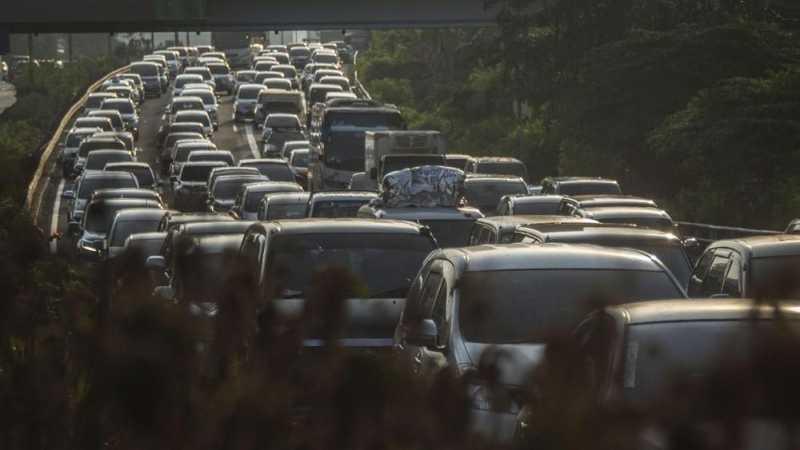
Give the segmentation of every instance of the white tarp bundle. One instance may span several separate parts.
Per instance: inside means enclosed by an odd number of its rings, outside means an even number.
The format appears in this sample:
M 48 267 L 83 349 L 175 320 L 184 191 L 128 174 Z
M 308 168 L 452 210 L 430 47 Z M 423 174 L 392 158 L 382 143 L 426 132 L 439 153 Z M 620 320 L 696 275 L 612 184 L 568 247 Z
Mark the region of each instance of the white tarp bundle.
M 422 207 L 453 207 L 457 206 L 463 194 L 463 187 L 465 176 L 464 172 L 458 169 L 442 166 L 433 166 L 429 165 L 400 170 L 386 174 L 383 179 L 382 200 L 387 207 L 407 207 L 411 206 Z

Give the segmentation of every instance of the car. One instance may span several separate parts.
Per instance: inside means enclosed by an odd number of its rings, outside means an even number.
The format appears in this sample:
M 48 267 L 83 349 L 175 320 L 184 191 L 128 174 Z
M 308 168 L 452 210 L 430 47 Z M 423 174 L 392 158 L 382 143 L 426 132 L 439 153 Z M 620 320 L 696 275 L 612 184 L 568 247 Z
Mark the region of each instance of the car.
M 219 105 L 215 93 L 209 89 L 203 89 L 197 88 L 192 84 L 188 84 L 183 93 L 184 96 L 200 98 L 202 100 L 204 109 L 211 121 L 213 127 L 212 131 L 216 131 L 219 126 L 218 113 Z
M 291 219 L 301 219 L 306 217 L 309 197 L 309 193 L 305 192 L 296 192 L 288 193 L 284 192 L 272 194 L 262 197 L 259 203 L 257 210 L 256 219 L 260 221 L 269 221 Z
M 322 78 L 330 76 L 344 76 L 343 72 L 337 69 L 333 68 L 333 66 L 325 67 L 317 66 L 313 72 L 308 84 L 309 85 L 304 87 L 304 91 L 308 91 L 308 87 L 312 84 L 319 83 Z
M 121 251 L 116 251 L 113 257 L 109 252 L 109 260 L 112 264 L 112 270 L 116 269 L 116 260 L 122 256 L 135 257 L 137 258 L 131 261 L 139 267 L 145 267 L 146 260 L 151 256 L 157 255 L 160 251 L 167 233 L 163 232 L 151 232 L 149 233 L 138 233 L 130 235 L 125 241 Z M 151 284 L 150 288 L 156 287 Z
M 548 339 L 556 333 L 572 329 L 598 299 L 612 299 L 617 302 L 686 298 L 685 293 L 669 271 L 657 258 L 642 252 L 593 246 L 558 244 L 527 245 L 522 243 L 436 250 L 430 254 L 414 279 L 394 335 L 394 343 L 401 360 L 409 364 L 413 373 L 428 376 L 449 367 L 463 377 L 470 400 L 470 431 L 500 443 L 510 443 L 513 437 L 517 413 L 531 369 L 541 362 Z M 476 369 L 488 350 L 507 355 L 498 379 L 487 379 Z M 501 405 L 491 405 L 487 385 L 492 381 L 507 392 L 509 401 Z
M 210 63 L 205 65 L 211 73 L 215 82 L 217 91 L 226 91 L 228 95 L 232 95 L 235 89 L 236 80 L 228 65 L 225 63 Z
M 211 186 L 215 181 L 217 177 L 228 175 L 249 175 L 260 176 L 261 174 L 257 168 L 251 167 L 226 166 L 213 169 L 207 176 L 207 186 Z
M 142 81 L 145 96 L 154 97 L 160 97 L 163 91 L 162 86 L 162 81 L 159 69 L 158 64 L 154 62 L 140 61 L 131 64 L 128 69 L 130 74 L 135 74 L 140 76 Z
M 320 84 L 327 85 L 336 85 L 340 86 L 343 92 L 349 92 L 351 89 L 350 82 L 348 78 L 343 76 L 323 76 L 319 81 Z
M 281 113 L 271 113 L 264 119 L 262 138 L 263 145 L 262 156 L 266 158 L 279 158 L 282 156 L 281 152 L 286 141 L 301 140 L 306 140 L 306 129 L 297 115 Z
M 305 149 L 307 150 L 311 148 L 311 142 L 308 140 L 293 140 L 289 141 L 285 141 L 281 150 L 281 157 L 288 159 L 291 152 L 296 149 Z
M 163 55 L 145 55 L 141 58 L 143 62 L 151 62 L 157 64 L 159 73 L 159 78 L 161 85 L 161 93 L 164 94 L 167 92 L 171 75 L 167 62 Z
M 106 236 L 112 225 L 116 213 L 124 209 L 139 208 L 162 209 L 162 205 L 154 200 L 130 198 L 115 198 L 111 199 L 93 199 L 87 204 L 86 209 L 81 221 L 79 233 L 77 237 L 77 256 L 94 260 L 100 260 L 106 251 Z
M 174 208 L 180 211 L 205 211 L 205 202 L 207 195 L 207 181 L 212 170 L 216 168 L 227 167 L 226 163 L 218 161 L 205 161 L 203 162 L 187 162 L 182 164 L 173 184 L 173 199 L 172 203 Z
M 563 196 L 559 195 L 531 195 L 524 194 L 520 195 L 507 195 L 502 197 L 497 207 L 497 215 L 534 215 L 538 214 L 547 215 L 556 215 L 561 214 Z
M 199 123 L 203 129 L 202 133 L 206 135 L 205 137 L 209 137 L 213 135 L 215 128 L 210 115 L 205 111 L 191 110 L 185 111 L 177 111 L 173 117 L 171 125 L 173 126 L 182 122 Z
M 392 319 L 396 324 L 403 300 L 415 275 L 426 256 L 436 248 L 436 243 L 423 226 L 405 221 L 350 219 L 307 219 L 257 222 L 248 229 L 243 239 L 240 254 L 252 267 L 248 267 L 258 284 L 256 291 L 264 297 L 258 301 L 270 301 L 277 308 L 302 306 L 309 293 L 315 273 L 329 267 L 339 267 L 348 271 L 360 287 L 359 298 L 347 301 L 348 307 L 374 305 L 390 308 L 397 313 Z M 382 338 L 391 338 L 391 333 Z
M 256 220 L 257 218 L 259 204 L 264 198 L 276 193 L 303 193 L 302 187 L 293 182 L 269 181 L 260 182 L 249 183 L 242 186 L 234 201 L 234 205 L 230 210 L 231 214 L 238 219 L 251 220 Z
M 170 124 L 175 114 L 180 111 L 190 110 L 199 111 L 206 111 L 205 103 L 203 101 L 200 97 L 191 96 L 181 96 L 179 97 L 174 97 L 169 105 L 165 107 L 164 114 L 161 120 L 161 125 L 162 129 L 166 125 Z
M 106 99 L 101 103 L 100 111 L 109 110 L 119 112 L 124 123 L 124 129 L 131 132 L 137 138 L 139 131 L 139 116 L 136 107 L 132 101 L 127 99 Z
M 268 115 L 275 114 L 284 114 L 295 115 L 300 119 L 301 123 L 305 122 L 307 114 L 306 102 L 303 93 L 296 91 L 270 90 L 268 89 L 261 92 L 258 97 L 258 101 L 255 111 L 255 122 L 258 127 L 263 126 L 265 120 Z
M 204 83 L 203 77 L 198 74 L 182 74 L 178 75 L 173 84 L 172 94 L 173 98 L 181 96 L 183 92 L 185 85 L 192 83 Z
M 681 436 L 693 436 L 704 446 L 716 436 L 724 436 L 734 427 L 742 434 L 727 442 L 736 442 L 741 449 L 777 449 L 793 438 L 783 422 L 766 412 L 763 401 L 755 400 L 764 389 L 782 391 L 776 386 L 764 386 L 784 373 L 776 367 L 776 373 L 754 379 L 750 377 L 733 380 L 725 378 L 738 373 L 761 373 L 757 367 L 767 368 L 760 353 L 784 354 L 788 339 L 797 329 L 800 304 L 794 301 L 784 301 L 766 304 L 744 299 L 705 299 L 701 301 L 676 299 L 671 301 L 637 302 L 611 306 L 592 312 L 574 330 L 569 340 L 575 363 L 581 366 L 570 381 L 587 403 L 619 411 L 652 411 L 656 414 L 637 415 L 644 420 L 625 433 L 631 438 L 630 430 L 640 430 L 639 442 L 626 438 L 636 448 L 670 448 L 669 440 L 677 430 L 674 424 L 667 425 L 658 419 L 660 412 L 685 405 L 691 407 L 692 420 L 677 426 Z M 521 448 L 537 441 L 537 406 L 533 404 L 522 409 L 517 418 L 515 447 Z M 565 400 L 550 396 L 552 390 L 539 382 L 530 387 L 540 393 L 542 404 L 557 404 Z M 742 397 L 732 404 L 730 395 L 720 394 L 718 388 Z M 786 398 L 777 393 L 779 402 Z M 783 360 L 780 355 L 771 360 Z
M 622 195 L 576 195 L 562 198 L 560 214 L 569 215 L 573 215 L 576 209 L 602 207 L 643 207 L 658 208 L 657 203 L 653 200 L 636 196 Z
M 515 158 L 509 157 L 473 157 L 468 161 L 466 172 L 475 173 L 499 175 L 510 175 L 520 177 L 527 180 L 527 169 L 524 163 Z
M 361 207 L 378 198 L 378 194 L 371 192 L 347 191 L 317 191 L 312 194 L 308 202 L 308 217 L 325 218 L 334 218 L 357 217 Z
M 310 84 L 315 81 L 315 75 L 317 71 L 324 70 L 328 70 L 332 71 L 326 74 L 329 75 L 343 75 L 343 73 L 337 69 L 336 65 L 330 64 L 316 64 L 312 63 L 305 66 L 301 75 L 301 89 L 306 92 Z
M 646 252 L 659 258 L 672 273 L 683 288 L 687 288 L 692 270 L 692 265 L 684 247 L 683 241 L 673 234 L 660 231 L 628 226 L 620 226 L 612 224 L 571 224 L 567 226 L 548 226 L 538 225 L 529 227 L 524 224 L 516 228 L 510 241 L 533 244 L 550 242 L 599 245 L 604 247 L 629 248 Z
M 84 140 L 100 132 L 100 128 L 72 128 L 67 132 L 63 143 L 59 144 L 60 150 L 58 156 L 58 160 L 62 169 L 62 177 L 67 178 L 72 177 L 75 164 L 78 157 L 79 147 Z
M 289 166 L 288 162 L 284 159 L 266 158 L 260 159 L 241 159 L 238 165 L 241 167 L 254 167 L 258 169 L 261 174 L 269 178 L 270 181 L 293 182 L 295 181 L 295 174 Z
M 528 226 L 530 230 L 542 228 L 549 230 L 570 229 L 600 225 L 597 221 L 583 218 L 554 215 L 516 215 L 512 216 L 495 216 L 479 218 L 475 220 L 470 233 L 468 243 L 472 246 L 511 243 L 519 240 L 515 233 L 519 227 Z
M 658 208 L 644 207 L 596 207 L 576 210 L 575 215 L 579 217 L 583 217 L 597 220 L 602 223 L 631 224 L 641 227 L 659 230 L 670 233 L 677 232 L 676 226 L 667 212 Z
M 114 131 L 114 126 L 110 118 L 93 116 L 95 117 L 85 117 L 77 118 L 73 124 L 72 129 L 81 128 L 98 128 L 104 131 L 110 132 Z
M 285 79 L 290 80 L 294 89 L 299 89 L 299 81 L 298 77 L 297 70 L 293 65 L 282 63 L 277 65 L 273 65 L 270 70 L 273 72 L 278 72 L 282 74 Z
M 464 182 L 464 197 L 467 204 L 477 208 L 485 215 L 494 215 L 497 211 L 501 198 L 506 195 L 528 194 L 527 185 L 522 177 L 514 176 L 486 175 L 473 176 L 468 175 Z
M 105 169 L 106 164 L 122 162 L 134 162 L 129 151 L 125 150 L 95 150 L 88 154 L 84 168 L 84 171 L 101 171 Z
M 166 49 L 177 53 L 178 57 L 179 64 L 182 69 L 188 66 L 190 62 L 190 58 L 188 48 L 183 46 L 173 46 Z
M 302 70 L 310 60 L 311 52 L 307 47 L 294 47 L 288 51 L 290 57 L 290 61 L 293 66 L 298 70 Z
M 303 186 L 308 186 L 308 168 L 309 164 L 310 150 L 306 149 L 295 149 L 297 150 L 292 150 L 289 156 L 288 161 L 290 169 L 294 172 L 296 182 Z
M 214 52 L 216 51 L 214 46 L 212 45 L 199 45 L 195 47 L 197 48 L 198 55 L 203 55 L 210 52 Z
M 327 94 L 333 92 L 344 92 L 341 86 L 334 84 L 330 84 L 312 83 L 308 89 L 308 109 L 312 108 L 317 103 L 324 103 Z
M 130 162 L 120 162 L 106 163 L 103 170 L 106 171 L 117 171 L 128 172 L 134 175 L 140 188 L 148 189 L 156 191 L 159 187 L 158 182 L 152 169 L 149 164 L 142 162 L 128 161 Z
M 282 52 L 272 52 L 267 56 L 269 56 L 276 60 L 279 64 L 284 65 L 289 65 L 290 63 L 290 57 L 288 53 Z
M 311 58 L 311 62 L 316 63 L 333 64 L 339 67 L 340 63 L 339 57 L 336 52 L 328 50 L 318 50 L 313 53 Z
M 166 210 L 159 208 L 130 208 L 126 209 L 118 210 L 114 216 L 107 234 L 104 246 L 104 257 L 107 259 L 114 259 L 120 256 L 126 250 L 126 243 L 131 235 L 145 233 L 156 232 L 158 228 L 159 224 L 166 213 Z
M 235 90 L 234 94 L 238 93 L 238 91 L 243 85 L 248 84 L 254 84 L 255 76 L 258 71 L 252 70 L 242 70 L 235 72 L 236 81 Z
M 137 157 L 139 150 L 135 142 L 135 138 L 132 133 L 125 131 L 120 132 L 118 131 L 102 131 L 93 135 L 92 138 L 101 139 L 107 138 L 120 140 L 124 145 L 124 149 L 130 152 L 132 157 L 135 159 Z
M 352 92 L 330 92 L 326 93 L 325 98 L 325 102 L 326 104 L 332 100 L 357 100 L 358 96 Z
M 120 99 L 128 100 L 134 103 L 137 108 L 139 104 L 139 95 L 134 88 L 127 84 L 116 84 L 104 87 L 102 91 L 112 93 L 116 95 Z
M 717 241 L 708 246 L 699 259 L 690 278 L 688 291 L 691 297 L 717 297 L 775 299 L 796 299 L 800 293 L 798 270 L 800 259 L 800 236 L 792 234 L 778 234 Z
M 117 150 L 128 151 L 124 142 L 116 137 L 105 137 L 101 138 L 92 136 L 83 140 L 79 146 L 77 154 L 74 163 L 72 171 L 73 176 L 76 176 L 83 172 L 88 155 L 92 152 L 102 150 Z
M 196 132 L 171 132 L 166 134 L 162 142 L 160 160 L 162 173 L 166 175 L 168 172 L 171 162 L 172 148 L 178 143 L 182 141 L 202 141 L 206 140 L 203 134 Z
M 215 79 L 213 75 L 208 67 L 200 67 L 197 66 L 193 67 L 189 67 L 184 70 L 184 75 L 196 74 L 202 76 L 202 81 L 210 86 L 216 91 L 217 89 Z
M 117 75 L 117 78 L 124 80 L 129 80 L 133 82 L 139 94 L 139 99 L 137 103 L 141 104 L 144 103 L 147 97 L 146 95 L 144 81 L 142 77 L 138 73 L 130 73 L 130 72 Z
M 89 113 L 93 111 L 100 110 L 103 101 L 111 99 L 120 99 L 116 94 L 107 92 L 94 92 L 88 94 L 86 100 L 83 105 L 82 116 L 88 116 Z
M 201 150 L 217 150 L 217 146 L 210 141 L 206 140 L 195 141 L 191 140 L 177 142 L 173 147 L 170 156 L 171 162 L 169 172 L 170 180 L 174 182 L 179 174 L 182 166 L 188 159 L 189 154 L 194 151 Z
M 268 181 L 270 180 L 262 175 L 225 175 L 215 179 L 213 183 L 209 185 L 206 204 L 208 212 L 217 213 L 226 213 L 234 207 L 237 196 L 243 185 Z
M 212 161 L 222 162 L 229 166 L 235 165 L 235 159 L 231 151 L 215 149 L 217 150 L 195 150 L 190 152 L 187 158 L 187 162 L 214 162 Z
M 113 110 L 96 110 L 88 113 L 87 117 L 105 117 L 110 119 L 114 128 L 110 131 L 116 131 L 121 132 L 126 130 L 125 123 L 119 111 Z
M 248 84 L 241 84 L 237 90 L 233 106 L 233 120 L 236 122 L 242 122 L 248 119 L 254 119 L 256 106 L 258 102 L 258 98 L 260 93 L 266 90 L 265 86 L 258 84 L 246 83 Z
M 793 219 L 787 226 L 784 232 L 786 234 L 800 234 L 800 219 Z
M 209 139 L 208 130 L 203 124 L 199 122 L 189 121 L 189 118 L 183 118 L 183 121 L 179 122 L 172 122 L 165 131 L 165 139 L 169 134 L 178 133 L 192 133 L 201 135 L 203 139 Z M 174 143 L 169 149 L 174 148 Z M 179 140 L 179 142 L 183 142 L 185 140 Z
M 586 195 L 621 195 L 622 192 L 617 181 L 603 178 L 579 177 L 551 177 L 541 180 L 541 194 L 554 194 L 567 196 Z

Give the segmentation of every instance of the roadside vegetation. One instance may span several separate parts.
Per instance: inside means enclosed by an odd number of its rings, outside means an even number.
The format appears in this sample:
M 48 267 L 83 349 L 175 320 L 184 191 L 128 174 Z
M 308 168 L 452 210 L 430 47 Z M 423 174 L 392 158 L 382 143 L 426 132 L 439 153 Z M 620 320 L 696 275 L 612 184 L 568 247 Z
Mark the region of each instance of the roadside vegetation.
M 797 211 L 800 180 L 788 171 L 795 163 L 799 127 L 796 79 L 800 57 L 798 8 L 791 2 L 705 2 L 697 1 L 553 2 L 536 15 L 526 12 L 531 1 L 494 0 L 488 3 L 501 9 L 498 28 L 475 29 L 374 31 L 370 49 L 359 56 L 360 77 L 373 96 L 404 108 L 411 127 L 440 129 L 448 135 L 450 151 L 482 155 L 511 155 L 526 161 L 533 182 L 550 175 L 606 176 L 618 179 L 626 191 L 656 198 L 678 219 L 728 225 L 782 229 Z

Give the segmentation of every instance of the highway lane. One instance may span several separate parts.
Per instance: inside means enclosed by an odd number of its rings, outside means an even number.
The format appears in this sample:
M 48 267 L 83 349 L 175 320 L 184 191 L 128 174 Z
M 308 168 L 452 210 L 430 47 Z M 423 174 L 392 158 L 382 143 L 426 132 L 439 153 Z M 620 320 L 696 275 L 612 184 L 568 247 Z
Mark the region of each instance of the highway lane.
M 219 149 L 231 151 L 237 160 L 256 157 L 258 153 L 257 143 L 259 134 L 252 124 L 235 124 L 232 119 L 232 108 L 233 98 L 230 96 L 220 97 L 219 115 L 220 125 L 212 139 Z M 75 181 L 62 179 L 59 165 L 54 162 L 48 170 L 49 176 L 40 211 L 39 222 L 45 233 L 66 235 L 68 202 L 62 202 L 60 196 L 63 191 L 73 189 Z M 137 144 L 139 148 L 138 159 L 151 165 L 155 173 L 159 174 L 158 166 L 159 154 L 156 138 L 164 108 L 170 103 L 171 96 L 162 94 L 161 98 L 149 98 L 142 106 L 140 120 L 140 134 Z M 64 239 L 52 242 L 51 249 L 54 251 L 58 249 L 65 250 L 70 240 Z

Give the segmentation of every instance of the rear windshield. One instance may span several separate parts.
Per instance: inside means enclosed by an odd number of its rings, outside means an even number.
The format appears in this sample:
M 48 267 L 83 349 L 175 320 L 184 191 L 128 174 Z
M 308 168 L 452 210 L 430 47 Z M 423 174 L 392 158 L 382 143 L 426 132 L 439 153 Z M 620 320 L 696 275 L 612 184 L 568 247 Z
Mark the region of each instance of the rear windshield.
M 546 215 L 559 214 L 561 209 L 561 205 L 560 201 L 536 201 L 532 202 L 515 203 L 513 207 L 515 215 L 536 214 L 542 214 Z
M 102 153 L 94 152 L 89 154 L 87 160 L 85 170 L 103 170 L 107 163 L 132 161 L 129 153 Z
M 236 80 L 242 82 L 250 82 L 254 80 L 255 78 L 255 73 L 247 72 L 249 73 L 237 73 Z
M 305 217 L 307 207 L 306 203 L 299 203 L 295 204 L 273 204 L 269 205 L 266 216 L 266 220 L 295 219 L 300 219 Z
M 75 127 L 84 128 L 99 128 L 105 131 L 110 131 L 113 129 L 113 125 L 107 121 L 100 118 L 81 118 L 75 121 Z
M 295 102 L 275 101 L 265 100 L 260 100 L 262 105 L 262 109 L 265 114 L 277 113 L 296 114 L 300 114 L 302 110 L 299 104 Z
M 172 108 L 173 112 L 184 110 L 204 110 L 204 106 L 202 102 L 190 101 L 181 101 L 179 102 L 174 102 Z
M 206 127 L 210 127 L 210 120 L 208 116 L 200 114 L 194 115 L 187 115 L 176 117 L 176 123 L 199 123 Z
M 248 183 L 252 183 L 254 181 L 247 179 L 234 179 L 230 180 L 224 180 L 215 182 L 213 193 L 213 198 L 221 200 L 231 200 L 235 198 L 239 192 L 242 186 Z
M 266 176 L 272 181 L 295 181 L 294 174 L 288 166 L 284 164 L 261 164 L 256 166 L 260 173 Z
M 213 161 L 217 161 L 224 162 L 232 166 L 233 162 L 232 158 L 229 154 L 222 152 L 214 152 L 212 153 L 197 153 L 190 155 L 190 161 L 197 162 Z
M 358 200 L 344 200 L 324 201 L 314 202 L 312 214 L 312 217 L 331 218 L 339 218 L 356 217 L 359 210 L 362 206 L 370 201 L 370 199 L 360 199 Z
M 202 82 L 202 76 L 200 80 L 199 81 L 197 77 L 178 77 L 175 81 L 175 86 L 176 88 L 180 88 L 186 85 L 186 84 L 193 83 Z
M 112 178 L 101 177 L 97 178 L 82 179 L 79 187 L 78 198 L 83 199 L 88 199 L 93 194 L 95 190 L 103 189 L 126 188 L 138 188 L 137 184 L 133 178 Z
M 632 270 L 620 270 L 540 269 L 536 270 L 510 270 L 475 272 L 467 272 L 459 282 L 460 301 L 459 320 L 464 338 L 468 341 L 494 344 L 537 343 L 556 333 L 570 332 L 590 307 L 598 307 L 600 303 L 622 303 L 633 301 L 681 298 L 682 294 L 665 272 Z
M 300 128 L 300 124 L 299 120 L 295 117 L 276 117 L 272 116 L 274 117 L 269 117 L 265 124 L 265 126 L 277 129 L 296 129 Z
M 185 71 L 186 74 L 195 74 L 199 75 L 206 81 L 211 80 L 212 76 L 210 70 L 201 70 L 194 68 L 190 68 Z
M 147 64 L 140 65 L 135 65 L 131 66 L 130 71 L 132 73 L 138 74 L 143 77 L 154 77 L 158 76 L 158 70 L 155 65 Z
M 218 166 L 204 165 L 191 165 L 187 164 L 182 167 L 181 171 L 180 180 L 188 182 L 205 182 L 208 178 L 211 171 Z
M 259 93 L 264 89 L 261 88 L 248 87 L 239 89 L 238 98 L 241 99 L 254 100 L 258 98 Z
M 129 102 L 104 102 L 101 108 L 104 110 L 114 110 L 118 111 L 122 114 L 133 114 L 135 110 L 133 104 Z
M 152 186 L 155 182 L 154 175 L 151 169 L 146 167 L 134 167 L 129 170 L 136 178 L 140 186 Z
M 85 107 L 95 109 L 100 107 L 104 100 L 110 98 L 114 98 L 117 96 L 91 96 L 87 98 L 85 103 Z
M 131 234 L 153 232 L 157 231 L 160 220 L 160 218 L 155 220 L 134 220 L 118 221 L 112 235 L 110 236 L 110 246 L 117 247 L 123 246 L 125 241 Z
M 428 226 L 436 239 L 440 247 L 444 248 L 468 246 L 469 242 L 469 238 L 474 220 L 419 220 L 419 223 Z
M 289 53 L 291 57 L 306 57 L 310 56 L 310 50 L 306 48 L 301 47 L 297 47 L 290 50 Z
M 203 91 L 201 92 L 191 92 L 191 96 L 200 98 L 203 102 L 204 105 L 216 105 L 217 101 L 215 96 L 212 92 L 208 91 Z
M 90 141 L 82 143 L 79 149 L 79 156 L 83 157 L 87 157 L 90 152 L 94 150 L 127 150 L 124 143 L 118 140 L 104 141 Z
M 209 65 L 207 66 L 211 73 L 215 75 L 226 75 L 230 73 L 230 69 L 226 66 L 221 64 L 217 64 L 213 65 Z
M 314 58 L 316 62 L 321 63 L 327 63 L 334 64 L 338 62 L 338 58 L 336 55 L 328 54 L 317 54 Z
M 476 171 L 478 173 L 488 174 L 511 175 L 525 178 L 526 174 L 525 166 L 523 164 L 514 162 L 498 163 L 485 163 L 483 162 L 478 164 Z

